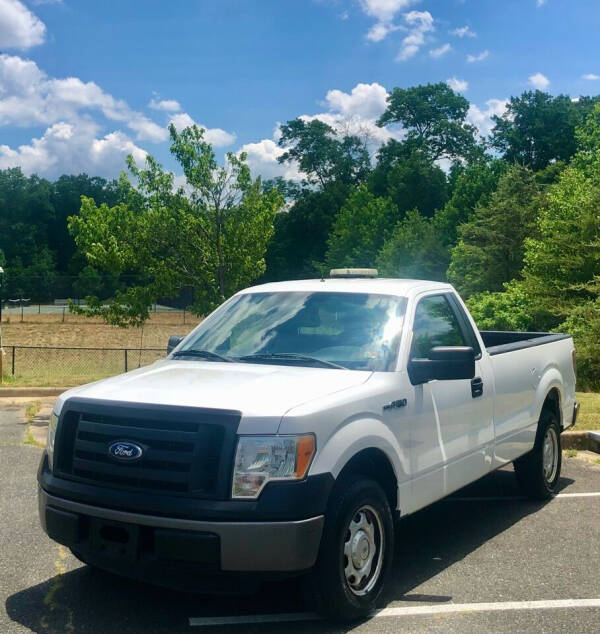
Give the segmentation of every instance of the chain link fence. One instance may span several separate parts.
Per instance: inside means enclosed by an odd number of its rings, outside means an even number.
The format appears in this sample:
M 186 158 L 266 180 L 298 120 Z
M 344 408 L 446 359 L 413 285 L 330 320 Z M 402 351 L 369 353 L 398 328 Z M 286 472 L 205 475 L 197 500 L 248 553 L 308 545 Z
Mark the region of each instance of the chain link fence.
M 76 348 L 25 346 L 5 346 L 3 360 L 3 377 L 6 383 L 40 385 L 73 386 L 115 375 L 148 365 L 166 356 L 166 349 L 102 348 Z
M 1 320 L 2 324 L 30 323 L 35 324 L 58 323 L 77 324 L 104 323 L 100 317 L 90 317 L 70 312 L 69 307 L 65 305 L 47 304 L 33 304 L 29 302 L 17 305 L 5 302 L 2 309 Z M 200 319 L 186 310 L 177 310 L 161 306 L 155 306 L 151 311 L 147 324 L 175 325 L 196 325 Z

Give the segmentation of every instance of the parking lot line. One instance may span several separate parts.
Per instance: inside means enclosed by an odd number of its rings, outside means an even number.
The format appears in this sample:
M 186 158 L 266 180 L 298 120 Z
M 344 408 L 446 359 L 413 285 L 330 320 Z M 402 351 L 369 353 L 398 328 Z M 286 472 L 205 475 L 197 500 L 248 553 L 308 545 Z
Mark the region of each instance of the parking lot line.
M 572 599 L 504 602 L 450 604 L 427 606 L 395 607 L 382 609 L 373 613 L 372 618 L 383 618 L 426 615 L 479 612 L 531 610 L 565 609 L 584 608 L 600 608 L 600 598 L 596 599 Z M 216 626 L 258 624 L 318 620 L 319 616 L 313 613 L 282 613 L 280 614 L 269 614 L 223 617 L 193 617 L 189 619 L 190 626 Z
M 441 501 L 446 502 L 469 502 L 492 501 L 510 501 L 525 500 L 530 499 L 525 496 L 472 496 L 468 497 L 448 497 Z M 579 493 L 560 493 L 552 496 L 552 498 L 575 498 L 600 497 L 600 492 L 581 492 Z
M 209 626 L 240 625 L 304 621 L 319 620 L 322 618 L 316 614 L 307 612 L 305 613 L 289 613 L 248 615 L 244 616 L 214 617 L 193 617 L 189 618 L 189 622 L 190 626 Z

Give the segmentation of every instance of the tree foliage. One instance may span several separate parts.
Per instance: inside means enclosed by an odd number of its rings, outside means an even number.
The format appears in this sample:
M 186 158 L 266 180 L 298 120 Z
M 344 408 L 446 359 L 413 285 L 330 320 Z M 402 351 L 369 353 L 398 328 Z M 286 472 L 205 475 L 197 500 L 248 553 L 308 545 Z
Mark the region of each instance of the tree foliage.
M 471 158 L 476 152 L 475 127 L 466 122 L 469 106 L 468 100 L 454 91 L 444 82 L 434 84 L 427 84 L 406 89 L 394 88 L 388 97 L 386 110 L 377 122 L 379 126 L 399 123 L 406 131 L 406 143 L 408 147 L 425 153 L 433 161 L 444 158 L 452 160 Z
M 389 198 L 375 197 L 366 186 L 362 185 L 352 191 L 344 205 L 336 216 L 329 239 L 326 259 L 328 267 L 374 267 L 376 263 L 376 257 L 385 240 L 389 235 L 398 219 L 398 210 Z
M 470 220 L 459 226 L 459 242 L 453 249 L 448 274 L 449 278 L 463 295 L 467 296 L 484 291 L 501 291 L 504 283 L 520 277 L 523 264 L 525 239 L 532 236 L 535 232 L 537 215 L 543 201 L 541 188 L 535 179 L 533 172 L 520 166 L 513 166 L 499 181 L 497 190 L 491 194 L 488 204 L 477 206 Z
M 148 316 L 148 308 L 158 297 L 175 295 L 184 286 L 191 285 L 197 290 L 192 308 L 198 313 L 206 313 L 240 288 L 247 285 L 264 271 L 264 253 L 273 229 L 273 218 L 283 201 L 276 189 L 263 193 L 260 180 L 252 180 L 244 155 L 227 154 L 225 166 L 218 166 L 212 147 L 204 139 L 202 130 L 193 125 L 179 133 L 171 126 L 171 151 L 184 171 L 185 185 L 175 189 L 173 174 L 166 172 L 151 156 L 141 170 L 130 157 L 129 168 L 136 181 L 136 187 L 123 176 L 120 182 L 121 202 L 115 206 L 97 205 L 93 199 L 83 197 L 80 215 L 69 218 L 69 228 L 90 263 L 115 275 L 125 272 L 134 272 L 146 276 L 148 283 L 129 287 L 106 306 L 90 298 L 91 312 L 102 315 L 108 322 L 123 325 L 143 322 Z
M 520 96 L 511 98 L 504 115 L 492 117 L 495 124 L 490 139 L 492 147 L 501 152 L 507 161 L 520 163 L 538 171 L 555 161 L 569 161 L 577 149 L 575 134 L 576 128 L 584 123 L 587 116 L 591 111 L 596 100 L 585 96 L 574 102 L 568 95 L 554 96 L 537 90 L 525 92 Z
M 400 277 L 445 281 L 449 254 L 441 239 L 434 219 L 422 216 L 417 209 L 409 211 L 404 219 L 397 224 L 390 237 L 384 244 L 377 258 L 377 266 L 383 276 Z
M 448 199 L 448 185 L 446 176 L 442 169 L 422 152 L 406 152 L 406 147 L 396 141 L 391 140 L 378 151 L 378 163 L 372 172 L 368 180 L 370 188 L 376 196 L 388 196 L 394 203 L 402 217 L 410 209 L 418 208 L 421 214 L 429 217 L 433 215 L 436 210 L 442 208 Z
M 306 177 L 306 183 L 312 185 L 317 184 L 324 188 L 329 184 L 337 182 L 347 185 L 355 184 L 363 180 L 370 168 L 370 157 L 364 142 L 356 136 L 346 135 L 340 137 L 332 127 L 318 119 L 307 121 L 297 118 L 281 126 L 281 134 L 278 144 L 286 150 L 278 159 L 279 163 L 296 162 Z

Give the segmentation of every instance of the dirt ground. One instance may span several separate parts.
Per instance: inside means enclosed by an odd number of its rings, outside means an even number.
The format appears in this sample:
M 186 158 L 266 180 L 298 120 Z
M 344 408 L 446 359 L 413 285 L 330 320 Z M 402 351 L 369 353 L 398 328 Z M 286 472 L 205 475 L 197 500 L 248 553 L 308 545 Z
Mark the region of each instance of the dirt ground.
M 164 348 L 170 335 L 175 334 L 187 334 L 200 322 L 199 318 L 186 314 L 185 325 L 181 313 L 153 315 L 142 328 L 121 328 L 104 324 L 94 319 L 86 319 L 80 316 L 68 315 L 64 324 L 55 315 L 27 315 L 23 323 L 13 320 L 9 323 L 3 321 L 2 326 L 3 344 L 5 348 L 11 346 L 35 346 L 121 348 Z

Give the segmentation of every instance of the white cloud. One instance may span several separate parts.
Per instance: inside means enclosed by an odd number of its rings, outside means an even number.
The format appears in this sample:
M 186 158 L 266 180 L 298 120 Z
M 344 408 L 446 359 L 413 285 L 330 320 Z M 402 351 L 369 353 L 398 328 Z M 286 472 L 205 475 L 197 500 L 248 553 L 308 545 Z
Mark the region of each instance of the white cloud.
M 464 92 L 468 90 L 469 85 L 467 81 L 459 79 L 455 77 L 453 77 L 446 80 L 446 84 L 453 90 L 459 92 Z
M 591 73 L 587 74 L 582 75 L 582 79 L 590 81 L 595 81 L 600 80 L 600 75 L 594 74 L 595 73 Z
M 58 122 L 49 127 L 41 137 L 32 139 L 30 143 L 21 145 L 15 150 L 6 145 L 0 145 L 0 169 L 19 166 L 25 174 L 37 173 L 53 179 L 63 173 L 79 173 L 84 171 L 91 174 L 112 177 L 124 169 L 126 156 L 131 153 L 138 163 L 143 162 L 147 153 L 135 144 L 127 135 L 119 131 L 112 132 L 101 137 L 97 138 L 98 126 L 91 121 L 82 121 L 76 124 L 63 122 Z
M 251 170 L 254 175 L 261 175 L 263 179 L 271 179 L 279 176 L 289 180 L 300 180 L 302 176 L 298 170 L 297 164 L 280 164 L 277 159 L 286 151 L 273 140 L 269 139 L 264 139 L 256 143 L 248 143 L 242 146 L 239 151 L 247 153 L 247 162 Z
M 394 18 L 400 11 L 408 8 L 421 0 L 360 0 L 360 4 L 364 12 L 369 16 L 374 18 L 378 21 L 371 27 L 367 33 L 366 38 L 371 41 L 378 42 L 384 39 L 390 33 L 404 27 L 393 24 Z
M 348 93 L 335 89 L 328 91 L 326 98 L 326 102 L 330 110 L 338 112 L 345 117 L 359 116 L 363 118 L 372 119 L 378 118 L 384 111 L 386 107 L 387 92 L 385 88 L 375 82 L 371 84 L 359 83 Z
M 26 128 L 41 127 L 45 130 L 42 134 L 17 147 L 0 144 L 0 168 L 21 165 L 24 172 L 53 177 L 62 173 L 86 171 L 95 174 L 114 176 L 123 169 L 125 156 L 131 152 L 137 160 L 143 160 L 147 153 L 136 141 L 164 142 L 168 139 L 167 114 L 181 126 L 193 123 L 192 118 L 186 113 L 171 112 L 178 104 L 174 101 L 154 101 L 165 118 L 160 122 L 155 122 L 142 113 L 131 108 L 124 100 L 118 99 L 103 90 L 95 82 L 85 82 L 75 77 L 51 78 L 31 60 L 0 53 L 0 127 Z M 229 145 L 236 139 L 234 135 L 220 128 L 208 129 L 202 126 L 206 131 L 206 139 L 217 147 Z
M 401 29 L 401 27 L 393 24 L 389 23 L 378 22 L 371 27 L 367 33 L 366 38 L 371 41 L 378 42 L 382 40 L 390 33 L 397 30 Z
M 151 109 L 162 111 L 171 112 L 179 112 L 181 109 L 179 102 L 175 100 L 160 100 L 152 99 L 148 105 Z
M 548 0 L 536 0 L 536 6 L 539 7 L 543 6 L 546 2 Z
M 125 101 L 117 99 L 105 92 L 95 82 L 84 82 L 75 76 L 62 79 L 48 77 L 33 61 L 0 53 L 0 125 L 12 125 L 17 127 L 48 126 L 60 121 L 77 121 L 82 118 L 88 117 L 94 112 L 102 114 L 106 119 L 122 123 L 135 132 L 137 140 L 162 141 L 169 137 L 165 127 L 155 123 L 139 112 L 132 110 Z
M 45 24 L 27 8 L 23 3 L 18 0 L 0 0 L 0 49 L 9 48 L 26 49 L 41 44 L 45 41 L 46 29 Z
M 539 72 L 529 77 L 529 83 L 535 88 L 539 90 L 543 90 L 547 89 L 550 84 L 550 82 L 547 77 Z
M 468 26 L 463 26 L 465 27 L 460 27 L 450 31 L 450 35 L 451 34 L 457 37 L 462 38 L 466 37 L 473 38 L 477 37 L 477 34 Z
M 191 116 L 187 113 L 184 112 L 173 115 L 169 123 L 173 123 L 177 131 L 181 131 L 183 128 L 195 125 L 204 130 L 204 140 L 216 147 L 222 147 L 230 145 L 235 141 L 236 135 L 228 132 L 220 128 L 209 128 L 199 123 L 195 122 Z
M 478 54 L 471 54 L 467 55 L 467 62 L 470 63 L 474 63 L 479 62 L 484 60 L 488 57 L 490 53 L 489 50 L 484 50 L 484 51 Z
M 429 32 L 434 30 L 434 20 L 431 14 L 427 11 L 422 12 L 416 11 L 412 11 L 404 15 L 404 19 L 408 27 L 409 33 L 403 40 L 401 49 L 396 57 L 397 61 L 405 61 L 413 57 L 425 43 L 425 35 Z
M 420 0 L 360 0 L 361 7 L 366 14 L 377 19 L 379 22 L 388 22 L 392 21 L 398 12 L 418 3 Z
M 508 100 L 494 99 L 489 99 L 485 105 L 485 109 L 480 109 L 477 105 L 471 104 L 468 113 L 467 120 L 478 129 L 480 135 L 484 137 L 488 137 L 494 125 L 492 118 L 494 116 L 502 116 L 506 110 L 508 104 Z
M 429 51 L 429 56 L 435 59 L 440 58 L 444 56 L 452 50 L 452 46 L 448 43 L 447 43 L 439 47 Z

